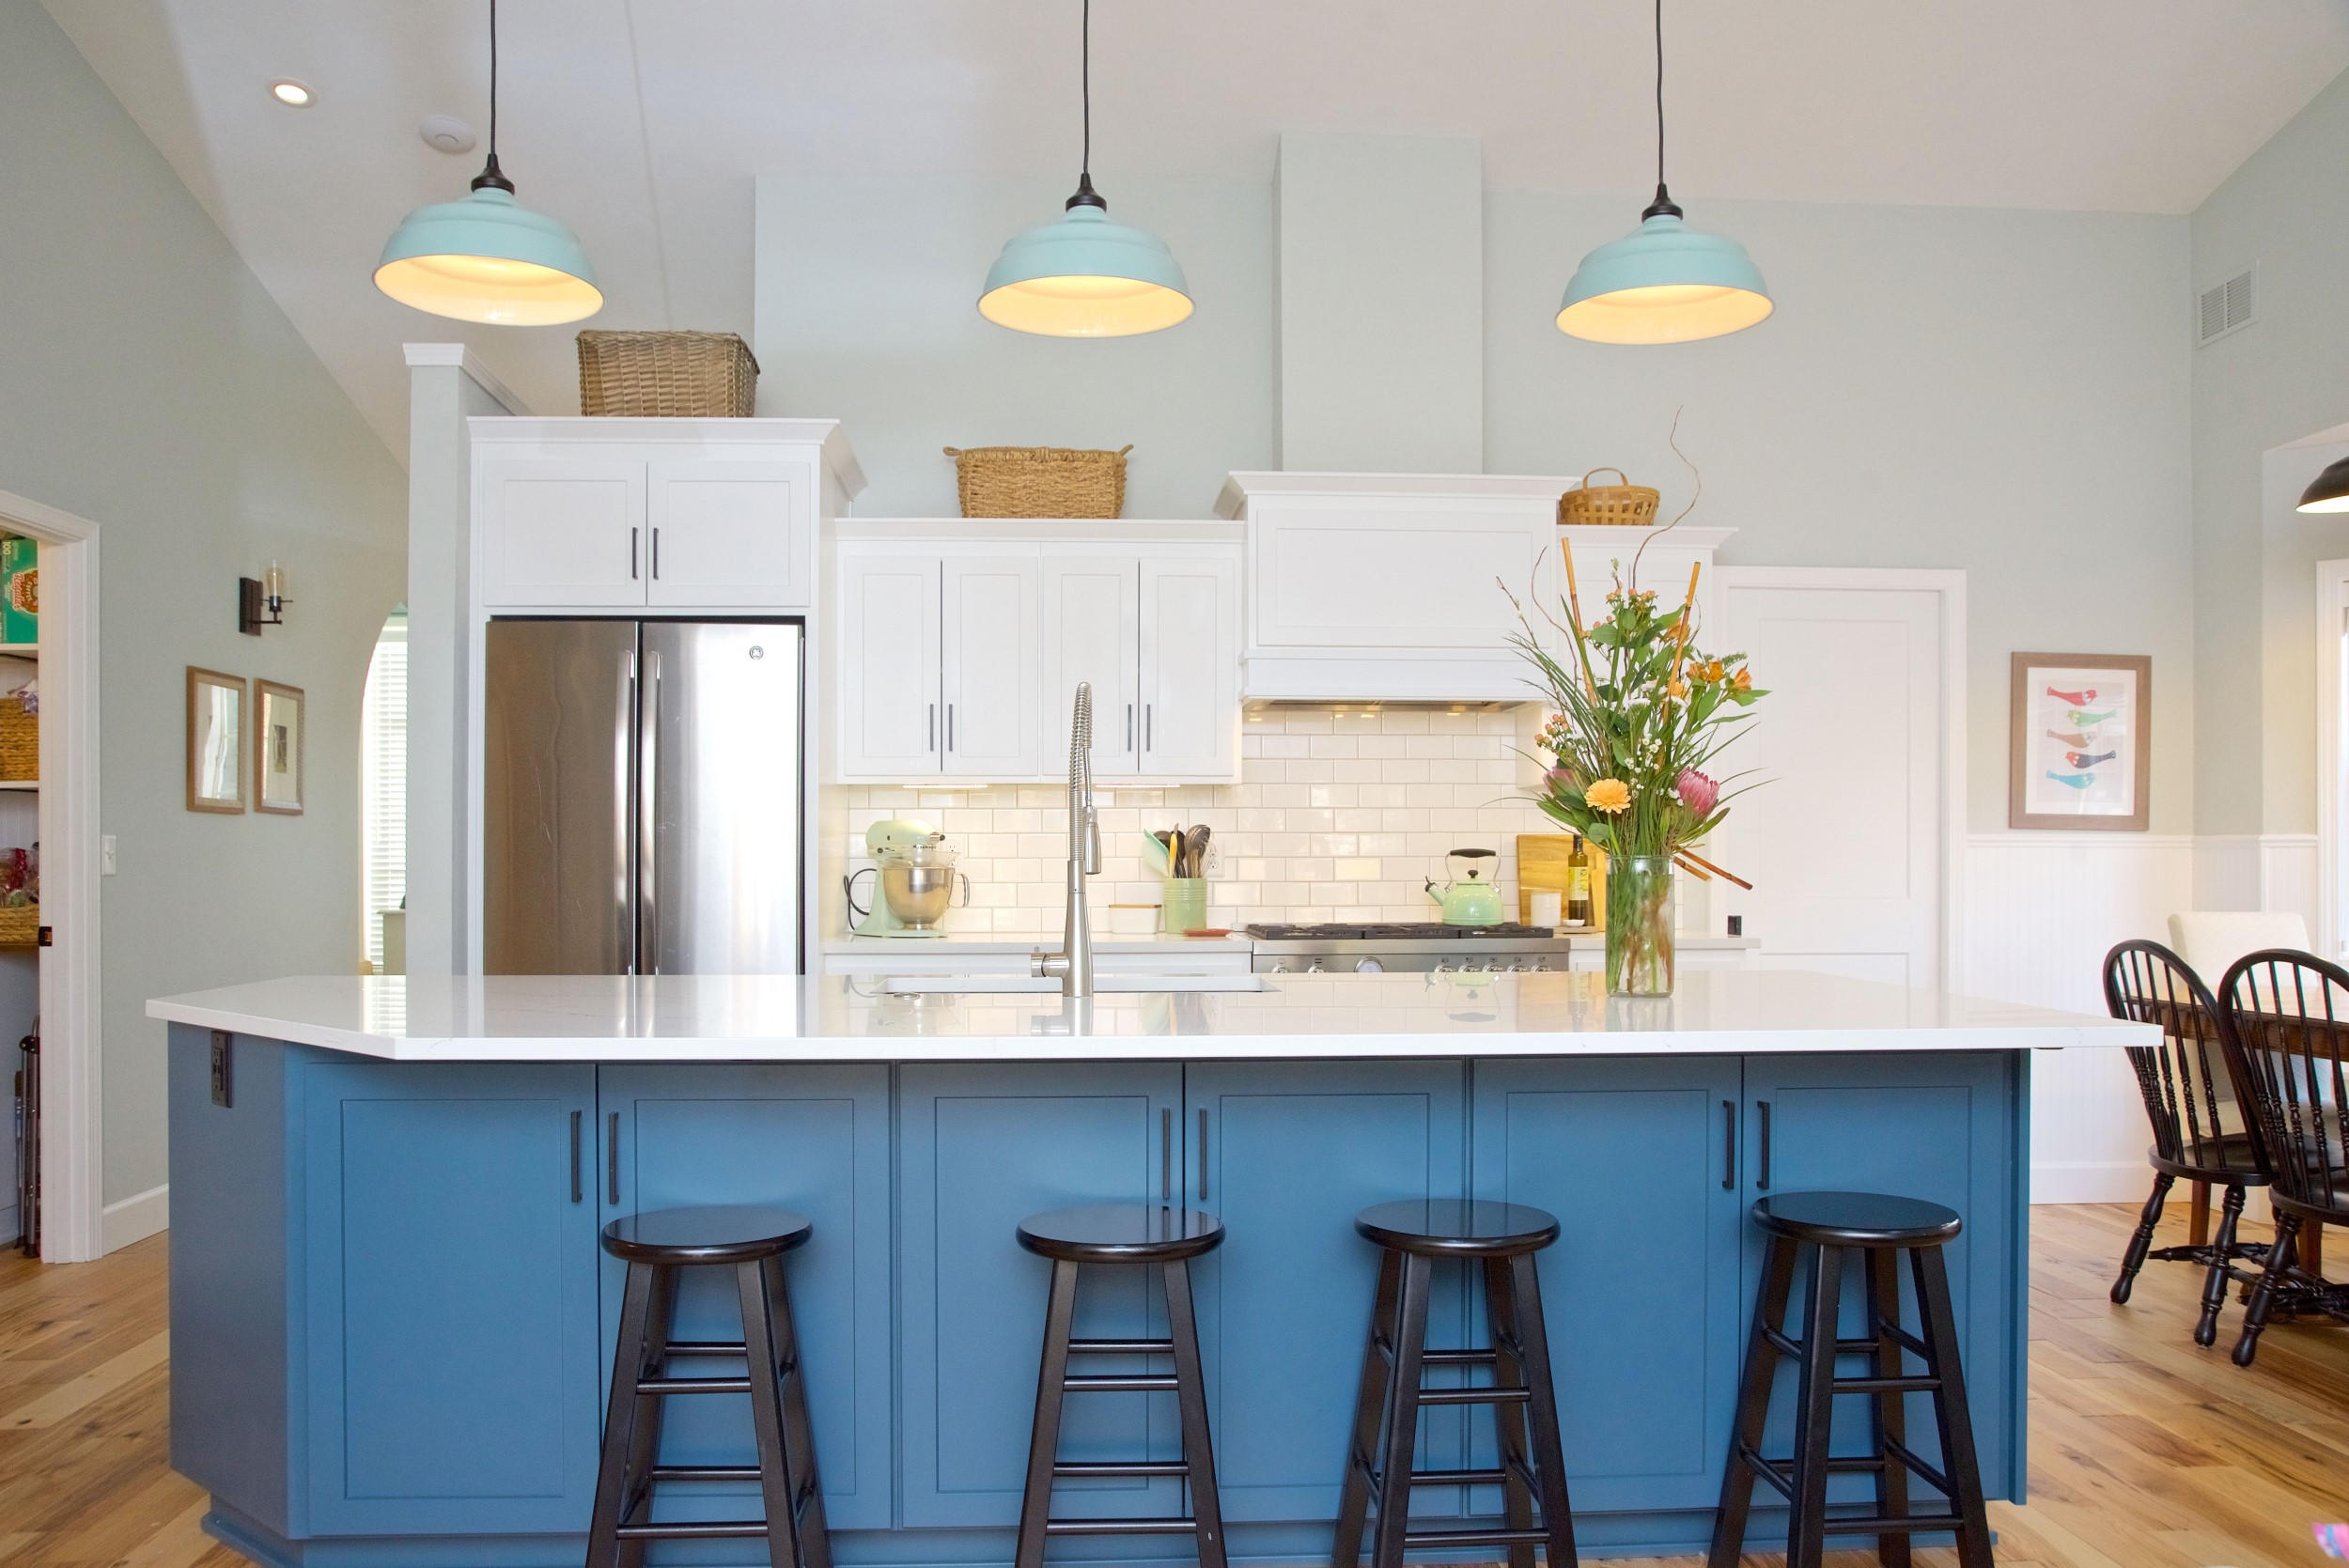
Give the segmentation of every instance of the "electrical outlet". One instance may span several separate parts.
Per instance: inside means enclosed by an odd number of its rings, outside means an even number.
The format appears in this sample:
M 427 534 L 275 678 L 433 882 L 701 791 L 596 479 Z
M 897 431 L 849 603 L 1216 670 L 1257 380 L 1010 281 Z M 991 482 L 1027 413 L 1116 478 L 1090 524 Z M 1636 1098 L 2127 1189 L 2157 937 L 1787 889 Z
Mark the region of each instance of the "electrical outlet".
M 1214 878 L 1221 876 L 1222 847 L 1220 840 L 1210 835 L 1201 871 L 1204 877 Z
M 112 876 L 117 873 L 117 843 L 116 835 L 106 834 L 101 836 L 101 876 Z

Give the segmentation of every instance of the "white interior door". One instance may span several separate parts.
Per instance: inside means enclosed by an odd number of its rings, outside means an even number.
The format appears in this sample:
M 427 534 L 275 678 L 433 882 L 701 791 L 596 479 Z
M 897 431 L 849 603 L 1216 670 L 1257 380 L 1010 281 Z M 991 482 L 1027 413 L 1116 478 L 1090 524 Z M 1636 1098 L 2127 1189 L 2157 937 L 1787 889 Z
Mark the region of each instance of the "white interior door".
M 936 558 L 914 555 L 844 555 L 840 559 L 841 659 L 838 776 L 848 779 L 916 780 L 940 772 L 943 722 L 940 687 L 940 567 Z
M 1093 768 L 1097 776 L 1129 775 L 1137 771 L 1140 736 L 1137 662 L 1139 658 L 1138 565 L 1134 557 L 1046 555 L 1043 565 L 1043 666 L 1047 758 L 1055 763 L 1066 754 L 1073 692 L 1079 682 L 1092 683 L 1095 713 Z
M 1043 771 L 1040 689 L 1041 572 L 1038 556 L 949 556 L 942 564 L 943 635 L 944 772 L 997 778 L 1034 776 Z
M 1963 671 L 1953 654 L 1959 598 L 1944 590 L 1962 575 L 1799 568 L 1724 568 L 1721 602 L 1725 626 L 1708 644 L 1749 653 L 1755 685 L 1767 689 L 1745 732 L 1720 757 L 1721 771 L 1766 781 L 1736 801 L 1708 857 L 1754 883 L 1750 894 L 1729 888 L 1723 907 L 1743 916 L 1766 967 L 1822 970 L 1913 986 L 1942 986 L 1950 920 L 1947 865 L 1964 782 L 1953 721 L 1963 710 Z

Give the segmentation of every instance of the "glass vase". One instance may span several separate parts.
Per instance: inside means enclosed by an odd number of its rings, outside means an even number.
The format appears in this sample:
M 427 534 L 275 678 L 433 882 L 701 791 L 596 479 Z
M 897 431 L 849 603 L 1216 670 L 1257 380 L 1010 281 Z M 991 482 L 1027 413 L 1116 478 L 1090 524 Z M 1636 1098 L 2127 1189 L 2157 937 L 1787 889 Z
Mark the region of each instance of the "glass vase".
M 1619 996 L 1668 996 L 1673 990 L 1675 964 L 1672 861 L 1667 856 L 1626 856 L 1609 862 L 1607 883 L 1606 971 L 1610 994 Z

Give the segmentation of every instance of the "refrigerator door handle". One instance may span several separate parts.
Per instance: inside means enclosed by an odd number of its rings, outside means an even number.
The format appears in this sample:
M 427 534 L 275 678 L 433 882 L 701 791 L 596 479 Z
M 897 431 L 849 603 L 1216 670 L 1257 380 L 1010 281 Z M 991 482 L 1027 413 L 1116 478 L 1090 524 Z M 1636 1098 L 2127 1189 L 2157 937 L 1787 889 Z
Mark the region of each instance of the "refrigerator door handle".
M 660 973 L 660 934 L 658 878 L 660 734 L 661 720 L 661 669 L 659 652 L 646 651 L 644 663 L 645 699 L 638 745 L 639 751 L 638 911 L 639 973 L 653 975 Z
M 621 652 L 614 732 L 614 851 L 615 910 L 619 971 L 631 975 L 637 971 L 630 848 L 630 813 L 637 657 L 632 649 Z

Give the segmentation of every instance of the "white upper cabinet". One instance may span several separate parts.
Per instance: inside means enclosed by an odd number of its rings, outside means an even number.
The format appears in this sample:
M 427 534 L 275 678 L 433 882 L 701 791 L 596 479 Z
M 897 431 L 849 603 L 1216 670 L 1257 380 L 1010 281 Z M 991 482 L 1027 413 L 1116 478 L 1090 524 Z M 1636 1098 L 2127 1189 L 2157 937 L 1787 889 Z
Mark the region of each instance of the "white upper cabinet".
M 1039 559 L 1033 555 L 947 556 L 941 563 L 942 613 L 941 649 L 944 733 L 943 773 L 954 776 L 1019 778 L 1042 772 L 1041 574 Z
M 649 464 L 646 487 L 648 525 L 646 603 L 654 605 L 706 606 L 756 605 L 803 607 L 811 601 L 814 563 L 814 472 L 807 463 L 734 460 L 723 462 L 667 460 Z
M 1134 555 L 1061 555 L 1048 552 L 1043 561 L 1043 642 L 1048 760 L 1059 761 L 1067 757 L 1073 694 L 1079 682 L 1092 683 L 1095 719 L 1092 758 L 1095 774 L 1104 778 L 1133 775 L 1140 768 L 1139 662 L 1141 640 L 1138 589 L 1139 565 Z
M 818 526 L 863 486 L 863 476 L 834 422 L 801 420 L 596 419 L 478 418 L 469 422 L 474 452 L 474 531 L 482 612 L 568 610 L 582 612 L 668 607 L 740 612 L 805 612 L 813 606 Z
M 1140 686 L 1143 708 L 1141 773 L 1160 778 L 1237 779 L 1240 716 L 1237 690 L 1238 566 L 1228 554 L 1150 553 L 1141 559 Z
M 941 768 L 944 719 L 940 683 L 940 563 L 934 556 L 844 554 L 840 563 L 837 773 L 847 777 L 905 781 L 935 776 Z

